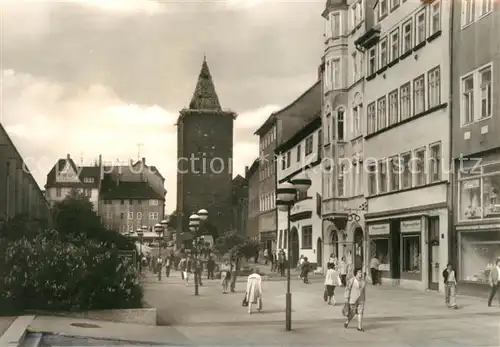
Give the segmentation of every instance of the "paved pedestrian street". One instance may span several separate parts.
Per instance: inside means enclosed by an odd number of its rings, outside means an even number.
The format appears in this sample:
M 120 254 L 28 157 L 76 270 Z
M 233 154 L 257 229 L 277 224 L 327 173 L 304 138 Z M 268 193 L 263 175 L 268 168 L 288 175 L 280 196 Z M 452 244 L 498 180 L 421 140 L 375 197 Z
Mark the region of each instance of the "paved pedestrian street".
M 249 315 L 246 308 L 242 307 L 245 285 L 244 281 L 238 281 L 235 293 L 223 295 L 218 280 L 205 281 L 200 289 L 200 296 L 194 297 L 194 285 L 185 286 L 178 272 L 174 272 L 170 278 L 163 278 L 160 283 L 154 275 L 148 274 L 145 280 L 145 300 L 150 306 L 158 308 L 160 324 L 172 326 L 194 345 L 222 345 L 226 346 L 258 345 L 262 346 L 293 345 L 324 346 L 328 345 L 349 346 L 358 346 L 362 343 L 376 346 L 500 346 L 500 306 L 488 308 L 485 299 L 463 296 L 458 296 L 459 310 L 445 308 L 443 296 L 438 293 L 413 291 L 390 287 L 368 286 L 364 328 L 366 332 L 357 332 L 354 320 L 347 330 L 343 327 L 344 318 L 341 313 L 343 302 L 343 287 L 336 291 L 338 302 L 336 306 L 329 306 L 322 300 L 323 286 L 320 282 L 304 284 L 296 279 L 292 281 L 293 332 L 284 332 L 286 281 L 267 281 L 263 283 L 263 312 Z

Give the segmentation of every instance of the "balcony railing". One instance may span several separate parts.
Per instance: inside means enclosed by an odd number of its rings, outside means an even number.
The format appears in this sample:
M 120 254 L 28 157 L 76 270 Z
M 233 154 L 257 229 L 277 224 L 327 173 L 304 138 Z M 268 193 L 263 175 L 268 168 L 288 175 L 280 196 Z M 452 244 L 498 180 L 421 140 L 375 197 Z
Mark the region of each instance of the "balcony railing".
M 347 198 L 331 198 L 327 200 L 323 200 L 322 207 L 322 215 L 335 214 L 346 214 L 348 213 L 347 206 Z

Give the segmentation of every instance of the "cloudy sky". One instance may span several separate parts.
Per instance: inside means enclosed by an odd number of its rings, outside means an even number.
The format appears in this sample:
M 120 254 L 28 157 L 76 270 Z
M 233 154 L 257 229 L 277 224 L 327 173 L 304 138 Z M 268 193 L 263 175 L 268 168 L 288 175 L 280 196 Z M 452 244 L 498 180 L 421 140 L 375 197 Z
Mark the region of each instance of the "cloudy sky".
M 175 209 L 176 179 L 176 120 L 178 111 L 189 104 L 205 52 L 223 108 L 231 109 L 239 114 L 235 127 L 235 173 L 242 173 L 258 154 L 258 139 L 252 134 L 271 112 L 290 103 L 315 81 L 322 50 L 322 19 L 320 15 L 325 1 L 231 0 L 210 1 L 86 0 L 0 0 L 1 22 L 1 107 L 0 120 L 27 161 L 39 184 L 44 186 L 47 173 L 58 158 L 70 153 L 77 162 L 90 163 L 101 154 L 106 161 L 137 159 L 140 144 L 140 155 L 159 168 L 166 178 L 168 212 Z

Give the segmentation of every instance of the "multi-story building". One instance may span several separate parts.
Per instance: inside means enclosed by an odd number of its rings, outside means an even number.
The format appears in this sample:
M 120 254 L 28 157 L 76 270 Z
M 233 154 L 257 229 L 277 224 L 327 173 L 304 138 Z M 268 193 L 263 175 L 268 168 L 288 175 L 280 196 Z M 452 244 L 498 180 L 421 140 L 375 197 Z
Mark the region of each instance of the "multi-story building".
M 339 258 L 345 257 L 347 262 L 358 269 L 366 265 L 366 244 L 364 234 L 364 213 L 366 204 L 363 187 L 363 136 L 364 132 L 363 113 L 364 81 L 364 51 L 355 43 L 370 23 L 365 14 L 368 8 L 373 5 L 371 1 L 361 0 L 329 0 L 322 15 L 325 20 L 324 44 L 325 48 L 321 66 L 322 76 L 322 113 L 324 156 L 322 197 L 323 232 L 324 252 L 328 256 L 332 254 Z M 322 266 L 324 267 L 328 257 L 324 257 Z
M 238 231 L 239 233 L 244 234 L 246 233 L 248 217 L 248 184 L 247 179 L 238 174 L 233 180 L 233 188 L 232 192 L 233 200 L 233 217 L 232 228 Z
M 256 159 L 250 167 L 246 167 L 245 172 L 245 177 L 248 183 L 248 213 L 247 211 L 248 218 L 246 232 L 246 236 L 257 242 L 259 241 L 259 216 L 260 212 L 259 207 L 259 168 L 260 160 Z
M 454 160 L 455 176 L 452 194 L 455 227 L 452 231 L 453 239 L 453 257 L 456 262 L 459 282 L 467 282 L 460 285 L 467 288 L 466 283 L 479 289 L 488 290 L 488 272 L 500 255 L 500 119 L 498 112 L 500 105 L 500 75 L 497 71 L 500 67 L 500 48 L 497 36 L 500 32 L 500 2 L 491 0 L 453 1 L 452 44 L 452 77 L 451 82 L 452 108 L 452 156 Z
M 52 205 L 56 202 L 63 200 L 72 190 L 77 190 L 86 195 L 92 203 L 95 211 L 99 213 L 99 197 L 102 173 L 102 160 L 100 155 L 98 161 L 92 166 L 77 166 L 68 153 L 67 157 L 59 159 L 47 175 L 46 186 L 46 196 Z
M 254 134 L 259 136 L 260 142 L 259 151 L 260 155 L 259 176 L 260 183 L 259 188 L 259 207 L 260 211 L 259 222 L 259 239 L 261 244 L 261 248 L 270 251 L 276 248 L 277 234 L 277 222 L 276 197 L 275 193 L 276 187 L 276 164 L 275 151 L 278 146 L 292 137 L 296 132 L 307 124 L 320 112 L 321 98 L 321 84 L 317 81 L 293 102 L 284 108 L 271 114 L 265 122 L 258 128 Z M 316 113 L 312 111 L 314 108 L 318 109 Z
M 145 157 L 135 162 L 134 163 L 131 159 L 129 165 L 103 165 L 103 177 L 100 190 L 99 210 L 103 223 L 107 229 L 116 230 L 122 233 L 127 233 L 134 232 L 139 228 L 143 226 L 147 226 L 150 232 L 154 232 L 154 225 L 164 220 L 165 201 L 166 191 L 164 187 L 164 178 L 156 167 L 147 165 Z
M 31 218 L 49 222 L 50 224 L 51 219 L 50 206 L 40 188 L 28 168 L 29 164 L 25 162 L 4 128 L 0 123 L 0 222 L 0 226 L 6 221 L 18 215 L 26 215 Z
M 313 266 L 322 266 L 323 258 L 321 203 L 322 154 L 323 147 L 322 143 L 323 137 L 321 127 L 321 117 L 318 111 L 319 105 L 310 110 L 316 117 L 308 124 L 297 132 L 289 139 L 275 149 L 280 163 L 277 167 L 277 180 L 279 184 L 292 180 L 296 177 L 301 176 L 305 173 L 311 180 L 311 186 L 307 193 L 298 193 L 296 201 L 290 212 L 290 231 L 288 231 L 288 212 L 278 211 L 278 234 L 276 251 L 290 249 L 290 258 L 291 264 L 297 264 L 300 255 L 306 256 Z M 288 244 L 288 232 L 290 232 L 290 244 Z
M 441 272 L 448 260 L 448 196 L 450 152 L 450 108 L 449 104 L 450 54 L 450 7 L 452 2 L 440 0 L 426 1 L 378 0 L 367 17 L 373 15 L 374 22 L 355 43 L 365 51 L 366 71 L 363 102 L 367 126 L 364 146 L 365 192 L 368 203 L 368 210 L 365 216 L 368 233 L 370 258 L 377 255 L 381 263 L 383 282 L 389 282 L 416 289 L 442 289 L 443 284 Z
M 177 136 L 178 144 L 177 192 L 178 230 L 179 234 L 188 227 L 189 216 L 201 209 L 206 209 L 209 214 L 209 218 L 204 224 L 207 229 L 214 230 L 221 235 L 232 227 L 232 185 L 233 125 L 236 114 L 230 111 L 223 110 L 219 101 L 207 62 L 204 59 L 198 80 L 189 108 L 181 111 L 177 121 L 178 132 Z M 178 237 L 178 242 L 182 241 Z

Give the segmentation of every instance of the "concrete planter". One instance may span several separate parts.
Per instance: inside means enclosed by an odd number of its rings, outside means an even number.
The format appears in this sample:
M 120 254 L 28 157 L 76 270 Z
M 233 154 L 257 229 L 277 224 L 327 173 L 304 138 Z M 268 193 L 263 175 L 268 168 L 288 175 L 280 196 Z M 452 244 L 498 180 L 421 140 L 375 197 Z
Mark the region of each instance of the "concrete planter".
M 37 315 L 59 316 L 63 317 L 82 318 L 86 319 L 108 321 L 122 323 L 128 323 L 157 326 L 157 312 L 156 308 L 140 308 L 138 309 L 122 309 L 100 310 L 81 312 L 63 312 L 41 311 L 36 312 Z

